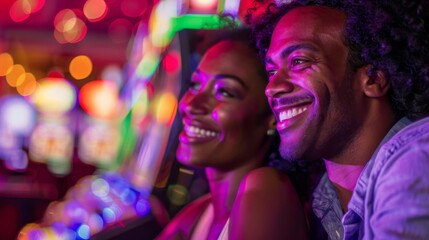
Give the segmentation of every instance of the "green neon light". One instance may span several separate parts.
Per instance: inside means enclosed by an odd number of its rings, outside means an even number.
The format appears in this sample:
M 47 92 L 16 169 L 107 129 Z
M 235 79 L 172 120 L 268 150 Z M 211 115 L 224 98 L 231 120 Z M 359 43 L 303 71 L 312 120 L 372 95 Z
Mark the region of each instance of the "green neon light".
M 176 33 L 177 32 L 184 29 L 217 29 L 222 27 L 228 25 L 228 22 L 221 17 L 217 15 L 194 14 L 187 14 L 185 15 L 176 17 L 171 19 L 172 23 L 172 32 Z M 235 19 L 234 25 L 240 25 L 239 21 Z

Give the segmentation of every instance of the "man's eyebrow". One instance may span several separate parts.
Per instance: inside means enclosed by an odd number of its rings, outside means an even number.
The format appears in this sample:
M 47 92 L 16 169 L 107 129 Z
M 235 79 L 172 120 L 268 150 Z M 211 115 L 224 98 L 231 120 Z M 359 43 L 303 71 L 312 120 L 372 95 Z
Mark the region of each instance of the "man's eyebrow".
M 305 49 L 313 51 L 317 51 L 317 48 L 310 44 L 305 43 L 301 43 L 299 44 L 291 45 L 282 50 L 280 54 L 281 59 L 284 59 L 294 51 L 300 49 Z M 265 63 L 268 64 L 272 64 L 274 63 L 272 59 L 269 57 L 268 56 L 265 60 Z

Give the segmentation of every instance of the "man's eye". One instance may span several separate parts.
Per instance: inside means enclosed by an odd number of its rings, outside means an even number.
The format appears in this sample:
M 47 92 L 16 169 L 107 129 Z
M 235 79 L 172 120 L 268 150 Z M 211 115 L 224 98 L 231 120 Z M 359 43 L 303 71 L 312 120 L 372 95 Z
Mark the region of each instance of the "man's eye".
M 292 62 L 292 66 L 294 66 L 302 64 L 306 62 L 306 60 L 297 58 L 298 59 L 293 59 Z

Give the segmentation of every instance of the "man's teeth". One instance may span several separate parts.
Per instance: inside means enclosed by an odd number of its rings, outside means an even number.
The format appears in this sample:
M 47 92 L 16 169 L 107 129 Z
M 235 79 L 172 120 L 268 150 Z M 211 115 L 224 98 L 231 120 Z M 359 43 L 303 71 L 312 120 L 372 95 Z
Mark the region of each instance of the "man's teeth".
M 293 108 L 286 111 L 282 111 L 279 116 L 279 118 L 280 122 L 284 120 L 286 120 L 296 116 L 302 113 L 307 110 L 307 107 L 301 107 L 299 108 Z
M 187 135 L 193 137 L 212 137 L 217 135 L 217 133 L 213 131 L 208 130 L 199 128 L 194 126 L 185 126 L 185 128 L 184 128 Z

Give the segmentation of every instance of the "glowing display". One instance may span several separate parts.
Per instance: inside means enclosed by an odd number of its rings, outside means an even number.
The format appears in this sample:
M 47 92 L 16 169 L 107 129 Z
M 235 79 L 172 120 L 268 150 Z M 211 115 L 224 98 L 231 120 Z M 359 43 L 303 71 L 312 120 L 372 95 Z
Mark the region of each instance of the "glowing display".
M 190 0 L 190 8 L 191 8 L 197 11 L 205 12 L 211 10 L 217 10 L 218 0 Z
M 30 138 L 29 151 L 32 160 L 38 162 L 47 163 L 50 171 L 55 174 L 60 175 L 66 175 L 70 170 L 71 157 L 72 157 L 74 145 L 74 139 L 72 131 L 65 125 L 67 123 L 57 122 L 41 122 L 36 127 L 32 133 Z
M 95 165 L 101 168 L 105 168 L 112 170 L 117 168 L 118 163 L 115 161 L 119 150 L 121 139 L 120 133 L 118 128 L 116 125 L 112 124 L 97 122 L 88 124 L 90 125 L 84 129 L 80 135 L 78 153 L 81 160 L 86 163 Z
M 75 79 L 80 80 L 87 78 L 91 73 L 93 69 L 93 65 L 91 59 L 87 56 L 83 55 L 79 55 L 79 56 L 74 57 L 70 63 L 69 68 L 70 73 Z
M 58 78 L 44 78 L 39 81 L 39 86 L 34 93 L 30 97 L 32 101 L 39 111 L 48 114 L 61 114 L 66 112 L 70 110 L 75 106 L 76 102 L 76 89 L 69 82 L 64 79 Z

